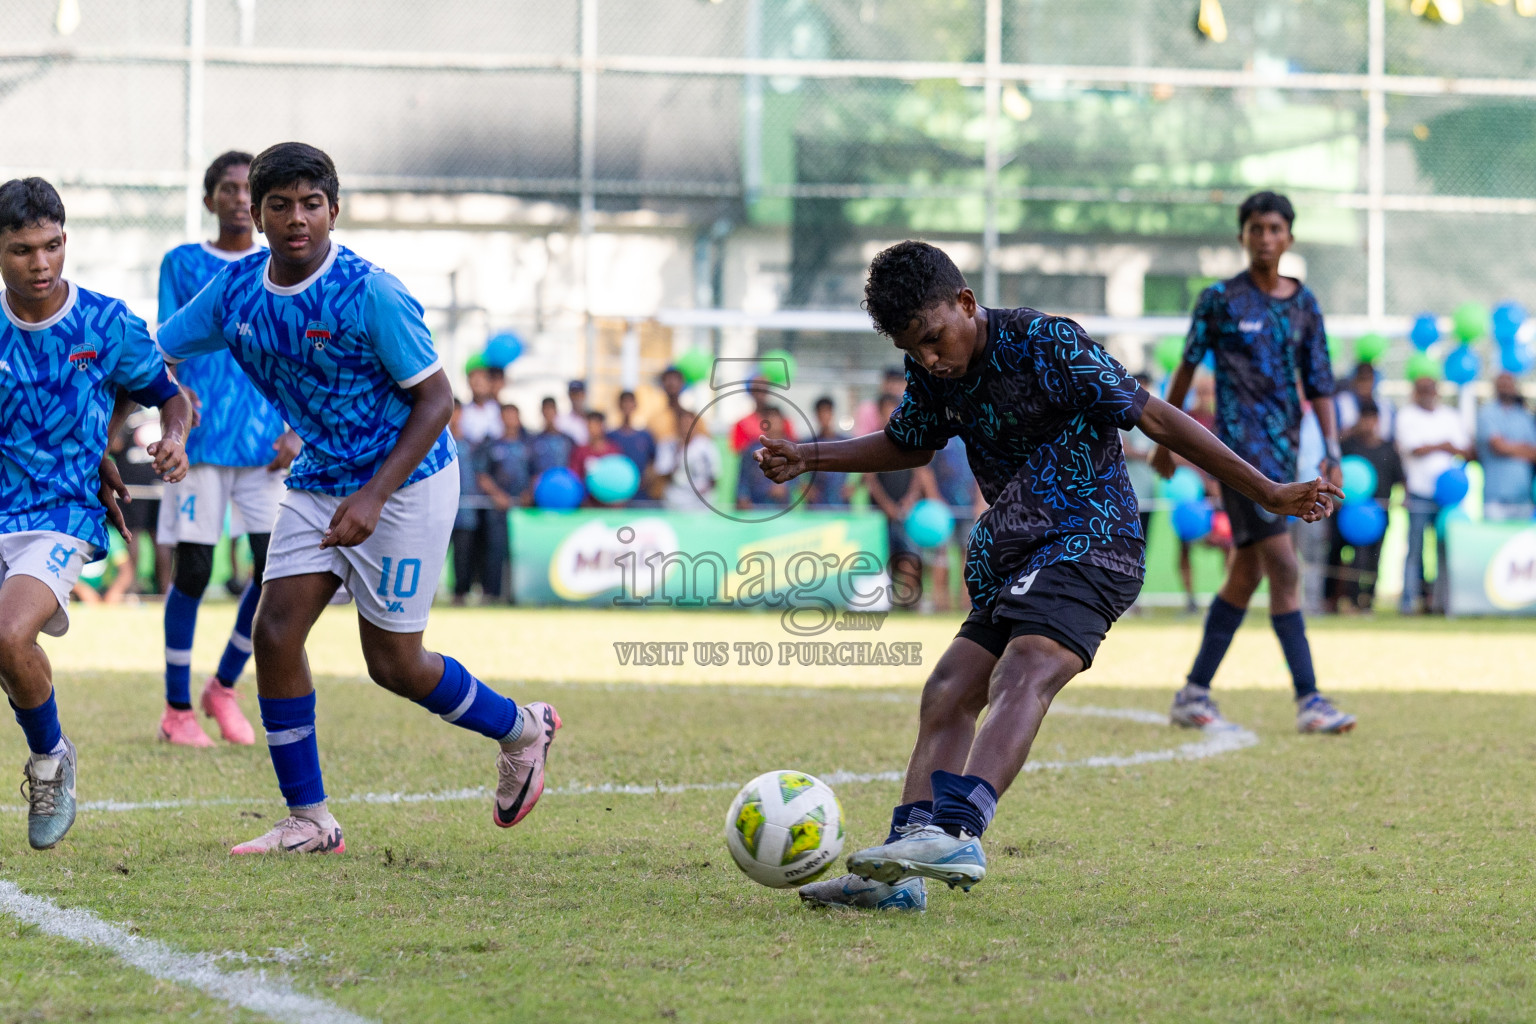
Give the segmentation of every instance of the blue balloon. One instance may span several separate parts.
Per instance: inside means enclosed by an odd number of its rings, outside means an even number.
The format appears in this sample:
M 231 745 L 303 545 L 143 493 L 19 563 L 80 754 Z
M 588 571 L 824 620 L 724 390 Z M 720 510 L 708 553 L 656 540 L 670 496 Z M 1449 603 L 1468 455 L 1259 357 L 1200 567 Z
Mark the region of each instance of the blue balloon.
M 1531 346 L 1525 342 L 1516 340 L 1500 346 L 1501 368 L 1508 372 L 1519 375 L 1528 372 L 1536 361 L 1533 357 Z
M 1455 506 L 1465 498 L 1469 490 L 1469 481 L 1465 468 L 1458 465 L 1444 471 L 1436 480 L 1434 492 L 1434 501 L 1443 509 Z
M 1165 493 L 1169 501 L 1176 505 L 1202 501 L 1205 495 L 1205 485 L 1199 473 L 1188 466 L 1182 466 L 1176 469 L 1172 477 L 1165 483 Z
M 588 490 L 595 500 L 607 504 L 617 504 L 628 500 L 633 497 L 639 487 L 640 473 L 634 462 L 623 454 L 613 454 L 590 460 L 587 465 L 586 482 Z
M 1494 337 L 1501 344 L 1506 344 L 1514 340 L 1516 333 L 1527 317 L 1527 311 L 1518 302 L 1508 301 L 1495 308 L 1491 317 Z
M 1437 319 L 1433 313 L 1423 313 L 1416 318 L 1410 332 L 1410 339 L 1417 349 L 1421 351 L 1426 350 L 1438 340 L 1440 336 Z
M 914 506 L 904 525 L 908 539 L 919 548 L 935 548 L 944 545 L 952 534 L 954 524 L 952 515 L 947 505 L 940 501 L 925 499 Z
M 523 342 L 515 333 L 505 332 L 492 337 L 485 346 L 483 357 L 488 365 L 503 369 L 522 355 L 524 349 Z
M 1338 530 L 1345 542 L 1353 546 L 1364 546 L 1378 543 L 1384 535 L 1388 522 L 1387 512 L 1375 501 L 1371 500 L 1347 505 L 1337 513 Z
M 1346 505 L 1374 499 L 1378 478 L 1375 468 L 1368 460 L 1358 455 L 1348 455 L 1341 460 L 1342 487 L 1345 493 Z
M 1171 518 L 1174 531 L 1181 541 L 1188 542 L 1196 541 L 1206 536 L 1211 530 L 1214 514 L 1210 505 L 1201 499 L 1177 504 L 1173 510 Z
M 541 509 L 568 510 L 578 507 L 583 500 L 584 492 L 581 482 L 572 471 L 564 467 L 556 467 L 542 473 L 536 485 L 533 494 L 535 505 Z
M 1443 371 L 1446 379 L 1458 385 L 1465 385 L 1476 379 L 1480 370 L 1480 360 L 1476 353 L 1467 345 L 1460 345 L 1446 357 Z

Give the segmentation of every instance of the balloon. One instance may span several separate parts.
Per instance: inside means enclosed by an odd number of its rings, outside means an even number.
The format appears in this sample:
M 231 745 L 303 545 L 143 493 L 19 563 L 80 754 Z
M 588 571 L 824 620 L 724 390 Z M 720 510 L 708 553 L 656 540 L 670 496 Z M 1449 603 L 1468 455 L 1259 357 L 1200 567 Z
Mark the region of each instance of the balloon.
M 1460 345 L 1447 356 L 1444 365 L 1444 371 L 1446 379 L 1458 385 L 1465 385 L 1476 379 L 1480 370 L 1480 358 L 1468 345 Z
M 1346 504 L 1372 500 L 1375 494 L 1378 478 L 1375 468 L 1368 460 L 1358 455 L 1347 455 L 1341 461 L 1342 487 L 1345 493 Z
M 1464 522 L 1470 522 L 1470 516 L 1461 505 L 1443 509 L 1436 515 L 1436 532 L 1443 538 L 1451 523 Z
M 758 373 L 774 385 L 781 387 L 788 387 L 797 369 L 797 365 L 793 355 L 781 348 L 758 354 L 759 364 Z
M 492 337 L 487 343 L 484 352 L 485 362 L 491 367 L 503 369 L 522 355 L 524 350 L 523 342 L 515 333 L 505 332 Z
M 1367 363 L 1375 363 L 1387 350 L 1389 346 L 1388 338 L 1375 332 L 1363 335 L 1355 341 L 1355 354 L 1358 362 Z
M 686 385 L 691 386 L 703 380 L 709 375 L 713 362 L 713 358 L 706 350 L 699 348 L 694 348 L 687 351 L 676 361 L 675 366 L 681 374 Z
M 1487 333 L 1490 321 L 1490 315 L 1485 307 L 1475 302 L 1465 302 L 1457 307 L 1453 314 L 1453 331 L 1456 337 L 1464 342 L 1475 340 Z
M 467 375 L 476 371 L 488 369 L 488 364 L 482 354 L 474 354 L 467 359 L 465 365 L 465 373 Z
M 1205 495 L 1205 486 L 1200 474 L 1189 466 L 1182 466 L 1176 469 L 1172 477 L 1164 485 L 1165 493 L 1169 501 L 1177 505 L 1201 501 Z
M 1345 542 L 1353 546 L 1364 546 L 1378 543 L 1385 534 L 1388 522 L 1387 512 L 1374 500 L 1347 505 L 1337 513 L 1337 523 L 1340 535 Z
M 1179 503 L 1174 507 L 1171 517 L 1173 528 L 1180 540 L 1187 543 L 1196 541 L 1206 536 L 1212 530 L 1214 515 L 1210 505 L 1202 500 Z
M 1508 301 L 1494 308 L 1492 316 L 1493 337 L 1501 344 L 1507 344 L 1515 339 L 1516 333 L 1527 317 L 1527 311 L 1518 302 Z
M 1437 319 L 1433 313 L 1422 313 L 1415 320 L 1410 333 L 1410 339 L 1416 348 L 1421 352 L 1426 350 L 1439 339 L 1440 335 Z
M 940 501 L 926 499 L 916 504 L 904 524 L 907 537 L 915 545 L 921 548 L 935 548 L 944 545 L 952 534 L 954 524 L 952 515 L 947 505 Z
M 1361 336 L 1355 340 L 1353 348 L 1356 363 L 1375 363 L 1386 353 L 1390 346 L 1389 340 L 1382 334 L 1375 332 L 1371 332 Z
M 1405 366 L 1405 377 L 1409 382 L 1426 377 L 1439 381 L 1441 375 L 1440 366 L 1436 359 L 1424 352 L 1415 352 L 1408 359 Z
M 1153 353 L 1154 360 L 1164 373 L 1171 373 L 1176 370 L 1182 361 L 1185 344 L 1185 339 L 1181 336 L 1165 336 L 1157 341 L 1154 346 Z
M 1436 480 L 1434 491 L 1434 500 L 1442 509 L 1455 506 L 1465 498 L 1469 489 L 1469 480 L 1465 469 L 1460 466 L 1453 466 L 1442 473 Z
M 613 454 L 590 460 L 587 465 L 586 476 L 587 489 L 595 500 L 607 504 L 614 504 L 626 501 L 633 497 L 638 489 L 640 478 L 639 470 L 632 460 L 621 454 Z
M 1232 531 L 1230 518 L 1227 512 L 1223 510 L 1218 510 L 1213 513 L 1211 528 L 1207 540 L 1211 544 L 1222 547 L 1228 547 L 1232 542 Z
M 572 471 L 564 467 L 555 467 L 541 474 L 534 490 L 534 502 L 538 508 L 561 510 L 574 509 L 581 504 L 584 494 L 581 483 Z
M 1528 343 L 1520 341 L 1515 341 L 1501 346 L 1501 366 L 1503 370 L 1518 375 L 1528 372 L 1536 360 L 1533 356 L 1531 347 Z

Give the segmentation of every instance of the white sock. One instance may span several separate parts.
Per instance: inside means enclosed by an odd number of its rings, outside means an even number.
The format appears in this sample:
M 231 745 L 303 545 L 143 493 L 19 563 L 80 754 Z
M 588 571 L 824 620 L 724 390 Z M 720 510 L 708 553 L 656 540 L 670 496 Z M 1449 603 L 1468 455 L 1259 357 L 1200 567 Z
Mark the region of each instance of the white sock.
M 505 749 L 514 750 L 526 745 L 537 731 L 530 729 L 533 718 L 526 707 L 518 706 L 518 720 L 507 734 L 498 741 Z

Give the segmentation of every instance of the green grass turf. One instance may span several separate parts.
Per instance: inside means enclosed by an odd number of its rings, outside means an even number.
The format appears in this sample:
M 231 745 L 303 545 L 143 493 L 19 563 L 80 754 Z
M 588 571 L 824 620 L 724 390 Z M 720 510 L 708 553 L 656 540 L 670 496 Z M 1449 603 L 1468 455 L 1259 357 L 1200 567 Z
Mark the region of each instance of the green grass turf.
M 1222 707 L 1261 736 L 1259 746 L 1199 762 L 1033 773 L 1020 778 L 987 837 L 991 874 L 971 894 L 932 889 L 929 914 L 872 916 L 802 909 L 793 893 L 760 888 L 735 871 L 720 837 L 729 790 L 655 795 L 551 794 L 522 826 L 504 831 L 490 825 L 488 800 L 399 804 L 337 803 L 349 850 L 339 858 L 229 859 L 227 847 L 262 831 L 281 812 L 265 749 L 175 750 L 147 741 L 160 703 L 153 672 L 64 672 L 59 681 L 65 723 L 80 749 L 80 799 L 236 799 L 230 805 L 122 813 L 86 812 L 58 850 L 28 851 L 19 810 L 0 829 L 0 878 L 190 952 L 243 954 L 304 990 L 381 1021 L 741 1020 L 765 1017 L 857 1022 L 975 1020 L 1492 1021 L 1525 1019 L 1535 998 L 1536 884 L 1531 868 L 1536 697 L 1520 694 L 1349 693 L 1363 726 L 1342 739 L 1295 736 L 1289 700 L 1276 691 L 1232 690 Z M 506 686 L 517 697 L 552 699 L 568 723 L 552 750 L 550 785 L 740 782 L 770 767 L 875 772 L 902 767 L 914 730 L 915 690 L 624 685 Z M 494 747 L 352 677 L 319 680 L 320 742 L 331 795 L 443 791 L 491 784 Z M 258 1017 L 140 974 L 109 956 L 0 917 L 0 1021 L 254 1020 Z M 1191 735 L 1129 721 L 1051 715 L 1035 753 L 1053 761 L 1178 746 Z M 851 849 L 882 837 L 896 783 L 841 785 Z M 1069 686 L 1061 703 L 1161 710 L 1167 694 L 1141 689 Z M 1446 635 L 1447 672 L 1480 636 L 1465 624 Z M 1360 643 L 1391 647 L 1396 630 L 1351 622 Z

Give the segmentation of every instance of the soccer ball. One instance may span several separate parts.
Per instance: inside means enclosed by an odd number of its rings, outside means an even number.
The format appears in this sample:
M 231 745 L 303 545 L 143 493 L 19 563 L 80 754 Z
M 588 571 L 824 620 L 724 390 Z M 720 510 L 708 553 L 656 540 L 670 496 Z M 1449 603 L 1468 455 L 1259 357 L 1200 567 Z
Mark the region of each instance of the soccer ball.
M 775 889 L 796 886 L 816 878 L 832 865 L 843 850 L 844 834 L 840 805 L 830 787 L 813 776 L 797 771 L 780 770 L 767 772 L 745 785 L 735 798 L 725 819 L 725 841 L 738 867 L 753 880 Z

